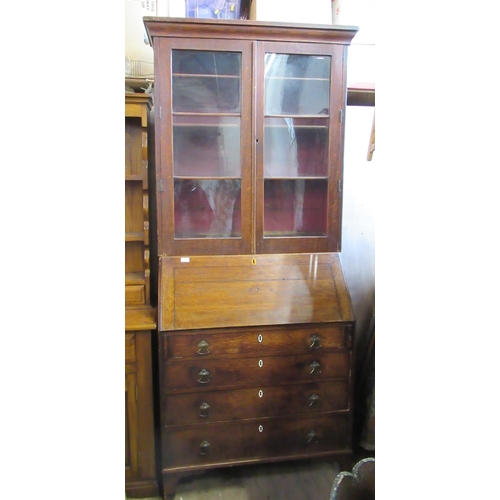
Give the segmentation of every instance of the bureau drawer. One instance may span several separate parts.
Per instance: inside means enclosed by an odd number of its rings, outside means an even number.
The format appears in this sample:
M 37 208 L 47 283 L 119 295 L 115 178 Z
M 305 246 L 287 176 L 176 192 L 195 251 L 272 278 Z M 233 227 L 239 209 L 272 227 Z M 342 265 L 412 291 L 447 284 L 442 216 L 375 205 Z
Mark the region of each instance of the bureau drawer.
M 164 365 L 164 392 L 189 389 L 193 389 L 262 384 L 269 386 L 302 381 L 320 381 L 331 377 L 340 378 L 348 378 L 350 371 L 350 351 L 324 353 L 311 353 L 299 355 L 294 355 L 211 359 L 205 358 L 191 362 L 173 361 Z
M 268 458 L 306 457 L 333 451 L 346 451 L 350 446 L 349 418 L 347 414 L 336 414 L 324 416 L 289 419 L 282 419 L 226 424 L 211 424 L 204 426 L 195 426 L 180 430 L 164 430 L 164 468 L 178 468 L 219 463 L 226 463 Z
M 294 415 L 336 411 L 349 409 L 349 381 L 333 381 L 331 382 L 298 384 L 273 387 L 247 388 L 217 391 L 178 394 L 167 396 L 163 410 L 164 418 L 163 424 L 167 426 L 193 424 L 201 424 L 210 422 Z
M 125 285 L 125 305 L 127 306 L 136 305 L 140 305 L 145 304 L 145 289 L 144 285 Z
M 344 331 L 351 326 L 330 324 L 325 325 L 294 327 L 275 327 L 248 329 L 232 329 L 222 330 L 192 331 L 188 333 L 164 334 L 164 345 L 168 358 L 174 358 L 223 355 L 227 354 L 266 353 L 331 349 L 345 348 Z
M 125 362 L 132 363 L 136 361 L 135 335 L 134 334 L 126 333 L 125 336 Z

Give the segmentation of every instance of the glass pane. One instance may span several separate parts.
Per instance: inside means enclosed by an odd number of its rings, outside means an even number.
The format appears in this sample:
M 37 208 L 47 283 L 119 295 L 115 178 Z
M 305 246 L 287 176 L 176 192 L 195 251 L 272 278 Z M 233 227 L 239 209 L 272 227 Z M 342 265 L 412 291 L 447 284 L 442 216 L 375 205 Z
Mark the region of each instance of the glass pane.
M 183 180 L 175 179 L 174 184 L 175 226 L 175 238 L 182 238 L 237 237 L 241 236 L 241 180 Z
M 282 118 L 265 118 L 264 129 L 264 177 L 326 177 L 328 173 L 328 119 Z
M 211 177 L 227 176 L 232 177 L 240 177 L 241 172 L 240 159 L 240 117 L 204 117 L 174 116 L 173 125 L 174 175 L 178 176 Z
M 302 115 L 329 114 L 330 56 L 289 55 L 268 53 L 265 57 L 265 115 L 294 115 L 298 114 Z
M 328 183 L 326 179 L 315 180 L 296 179 L 298 180 L 265 180 L 264 187 L 264 237 L 275 236 L 321 236 L 326 235 L 327 195 L 327 189 Z
M 172 84 L 173 112 L 240 112 L 241 80 L 241 53 L 200 51 L 178 50 L 173 50 L 172 57 Z

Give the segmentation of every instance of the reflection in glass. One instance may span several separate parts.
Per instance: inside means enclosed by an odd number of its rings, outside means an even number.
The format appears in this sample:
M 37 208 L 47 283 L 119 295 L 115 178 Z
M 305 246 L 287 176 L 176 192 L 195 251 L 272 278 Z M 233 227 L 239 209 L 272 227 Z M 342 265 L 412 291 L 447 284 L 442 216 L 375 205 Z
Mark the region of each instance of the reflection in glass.
M 327 192 L 328 180 L 322 179 L 308 180 L 304 179 L 290 180 L 273 180 L 267 179 L 264 184 L 264 236 L 326 236 L 327 202 Z
M 172 50 L 172 88 L 173 112 L 240 112 L 241 80 L 241 53 L 182 50 Z
M 240 117 L 196 117 L 174 116 L 173 129 L 174 175 L 179 176 L 209 177 L 220 176 L 239 177 L 241 172 L 240 159 Z
M 236 179 L 228 180 L 183 180 L 175 179 L 174 184 L 175 228 L 175 238 L 241 237 L 241 181 Z
M 317 177 L 326 177 L 328 173 L 328 119 L 280 118 L 265 118 L 264 129 L 264 177 L 292 177 L 296 176 Z
M 298 114 L 305 115 L 328 115 L 329 111 L 330 56 L 292 55 L 268 53 L 265 56 L 265 115 L 294 115 Z

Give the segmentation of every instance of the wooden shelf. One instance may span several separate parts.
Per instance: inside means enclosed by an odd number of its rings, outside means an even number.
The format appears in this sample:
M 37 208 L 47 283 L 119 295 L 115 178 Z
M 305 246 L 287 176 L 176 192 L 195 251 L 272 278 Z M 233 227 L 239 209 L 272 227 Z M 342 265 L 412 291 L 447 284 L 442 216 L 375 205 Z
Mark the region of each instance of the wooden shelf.
M 347 91 L 347 105 L 354 106 L 375 106 L 375 84 L 371 83 L 349 83 Z
M 197 117 L 207 119 L 205 118 L 229 117 L 233 117 L 238 118 L 242 115 L 238 112 L 212 112 L 214 111 L 206 112 L 184 111 L 177 111 L 172 113 L 172 117 Z M 177 126 L 180 124 L 173 124 Z M 208 125 L 213 125 L 209 123 Z M 198 123 L 195 124 L 198 125 Z
M 215 181 L 224 180 L 232 180 L 241 181 L 241 177 L 231 176 L 179 176 L 173 175 L 174 180 L 189 181 L 213 180 Z
M 294 124 L 293 127 L 295 130 L 300 129 L 318 129 L 323 131 L 328 132 L 328 128 L 327 124 L 323 125 L 298 125 Z M 284 129 L 286 130 L 290 127 L 286 124 L 265 124 L 265 129 Z
M 324 234 L 320 234 L 313 232 L 301 231 L 303 232 L 279 231 L 264 231 L 264 238 L 310 238 L 312 237 L 317 238 L 321 238 L 325 239 L 328 237 Z
M 269 180 L 275 180 L 282 181 L 280 180 L 286 181 L 309 180 L 313 181 L 322 180 L 328 181 L 329 178 L 325 176 L 298 176 L 300 175 L 292 176 L 285 176 L 279 175 L 277 176 L 266 176 L 264 177 L 264 181 Z
M 125 175 L 125 181 L 140 181 L 142 182 L 144 180 L 142 176 L 143 175 Z
M 329 82 L 329 78 L 319 77 L 303 77 L 283 76 L 265 76 L 265 79 L 268 80 L 274 79 L 275 80 L 290 80 L 309 81 L 316 81 Z
M 206 74 L 186 73 L 173 73 L 172 75 L 173 77 L 188 78 L 222 78 L 241 79 L 241 75 L 236 75 L 214 74 Z
M 125 285 L 144 285 L 145 283 L 145 279 L 144 272 L 128 272 L 130 273 L 125 273 Z
M 156 309 L 146 305 L 146 306 L 129 307 L 125 309 L 125 327 L 126 331 L 131 331 L 152 330 L 156 328 Z
M 240 128 L 240 123 L 229 124 L 231 123 L 199 123 L 193 122 L 191 123 L 174 123 L 173 126 L 174 129 L 178 127 L 187 128 L 199 129 L 200 128 L 230 128 L 228 127 Z M 236 116 L 239 118 L 239 115 Z
M 127 232 L 129 233 L 125 233 L 125 241 L 127 242 L 140 241 L 144 241 L 145 237 L 145 233 L 143 232 Z
M 296 118 L 305 119 L 329 119 L 330 115 L 326 113 L 309 115 L 301 114 L 275 114 L 265 113 L 264 117 L 265 119 L 270 118 L 289 118 L 298 119 Z

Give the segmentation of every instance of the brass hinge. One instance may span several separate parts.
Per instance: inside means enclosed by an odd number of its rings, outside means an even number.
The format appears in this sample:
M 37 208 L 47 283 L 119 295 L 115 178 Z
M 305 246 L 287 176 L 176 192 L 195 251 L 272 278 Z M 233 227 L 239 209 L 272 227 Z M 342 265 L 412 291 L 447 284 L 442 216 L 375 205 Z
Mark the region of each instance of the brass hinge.
M 160 192 L 164 192 L 164 188 L 163 181 L 161 178 L 158 182 L 158 189 Z
M 158 107 L 159 117 L 162 118 L 162 107 L 160 106 Z
M 342 192 L 342 179 L 339 179 L 338 182 L 338 191 L 341 192 Z
M 339 120 L 341 124 L 343 121 L 343 117 L 344 111 L 341 109 L 339 113 Z

